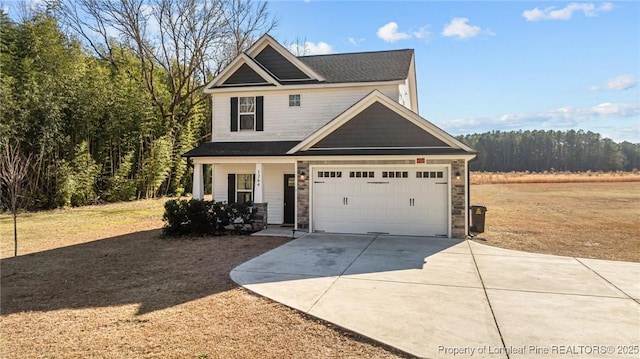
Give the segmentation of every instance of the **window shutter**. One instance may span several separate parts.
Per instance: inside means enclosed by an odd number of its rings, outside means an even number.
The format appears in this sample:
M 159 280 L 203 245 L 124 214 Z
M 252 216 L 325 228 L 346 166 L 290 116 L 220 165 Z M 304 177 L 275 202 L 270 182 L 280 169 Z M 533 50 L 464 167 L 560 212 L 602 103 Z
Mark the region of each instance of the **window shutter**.
M 234 174 L 228 174 L 228 197 L 227 202 L 230 203 L 235 203 L 236 201 L 236 175 Z
M 257 96 L 256 99 L 256 131 L 264 131 L 263 109 L 263 96 Z
M 230 108 L 231 108 L 230 127 L 231 132 L 237 132 L 238 130 L 238 97 L 231 97 L 231 101 Z

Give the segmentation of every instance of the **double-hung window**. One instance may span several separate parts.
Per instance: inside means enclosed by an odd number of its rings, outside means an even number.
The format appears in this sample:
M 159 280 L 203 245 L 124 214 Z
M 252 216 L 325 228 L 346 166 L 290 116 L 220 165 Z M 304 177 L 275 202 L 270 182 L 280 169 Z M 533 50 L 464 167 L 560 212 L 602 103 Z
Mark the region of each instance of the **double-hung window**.
M 255 126 L 255 97 L 239 97 L 239 130 L 254 130 Z
M 245 131 L 264 131 L 264 119 L 263 108 L 264 96 L 247 96 L 243 97 L 231 97 L 231 115 L 230 132 L 236 132 L 240 130 Z
M 253 191 L 253 174 L 236 174 L 236 203 L 247 203 L 252 201 Z

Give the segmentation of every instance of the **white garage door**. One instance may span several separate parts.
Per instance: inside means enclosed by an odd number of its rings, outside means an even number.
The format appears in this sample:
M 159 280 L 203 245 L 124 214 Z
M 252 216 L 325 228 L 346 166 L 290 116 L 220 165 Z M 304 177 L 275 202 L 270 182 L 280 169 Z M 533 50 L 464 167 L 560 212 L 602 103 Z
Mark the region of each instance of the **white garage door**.
M 314 167 L 312 171 L 312 204 L 313 230 L 340 233 L 366 233 L 375 232 L 401 235 L 448 236 L 449 203 L 447 167 L 422 167 L 418 168 L 398 167 Z

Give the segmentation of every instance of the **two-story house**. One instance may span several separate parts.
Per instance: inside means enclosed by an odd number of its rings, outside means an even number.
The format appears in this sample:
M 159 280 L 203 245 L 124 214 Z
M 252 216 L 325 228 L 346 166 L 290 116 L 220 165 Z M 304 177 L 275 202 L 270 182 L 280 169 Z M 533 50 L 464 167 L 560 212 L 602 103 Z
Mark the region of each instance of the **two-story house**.
M 266 208 L 269 225 L 290 224 L 301 230 L 352 233 L 376 232 L 403 235 L 438 236 L 464 238 L 468 232 L 468 162 L 477 156 L 474 150 L 418 115 L 414 50 L 399 50 L 296 57 L 269 35 L 265 35 L 228 65 L 205 89 L 212 102 L 212 139 L 183 155 L 194 161 L 193 198 L 203 199 L 203 164 L 212 170 L 213 197 L 216 201 L 251 202 Z

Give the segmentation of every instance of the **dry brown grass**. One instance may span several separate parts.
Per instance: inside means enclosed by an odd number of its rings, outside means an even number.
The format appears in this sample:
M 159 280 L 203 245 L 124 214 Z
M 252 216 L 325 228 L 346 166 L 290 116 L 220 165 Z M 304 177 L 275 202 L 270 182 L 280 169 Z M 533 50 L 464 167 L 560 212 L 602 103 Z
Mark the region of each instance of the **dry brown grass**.
M 470 180 L 472 184 L 498 184 L 521 183 L 576 183 L 599 182 L 640 182 L 640 172 L 589 172 L 543 172 L 539 173 L 521 172 L 471 172 Z
M 0 357 L 5 358 L 205 358 L 384 358 L 403 357 L 402 353 L 376 344 L 367 339 L 305 315 L 240 288 L 230 280 L 228 273 L 236 265 L 287 242 L 289 238 L 235 236 L 178 240 L 161 239 L 160 231 L 161 201 L 146 201 L 132 204 L 122 204 L 30 214 L 21 219 L 23 237 L 22 252 L 31 254 L 1 259 L 0 326 Z M 11 247 L 10 224 L 3 215 L 0 231 L 3 250 Z M 77 225 L 67 237 L 60 222 Z M 14 267 L 18 274 L 11 275 Z
M 472 204 L 483 204 L 487 206 L 485 233 L 479 235 L 481 243 L 507 248 L 534 252 L 581 257 L 640 262 L 640 184 L 635 182 L 613 182 L 609 183 L 559 183 L 527 184 L 503 184 L 471 185 Z

